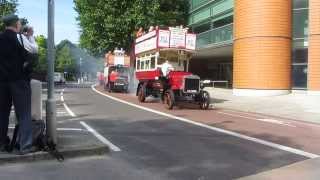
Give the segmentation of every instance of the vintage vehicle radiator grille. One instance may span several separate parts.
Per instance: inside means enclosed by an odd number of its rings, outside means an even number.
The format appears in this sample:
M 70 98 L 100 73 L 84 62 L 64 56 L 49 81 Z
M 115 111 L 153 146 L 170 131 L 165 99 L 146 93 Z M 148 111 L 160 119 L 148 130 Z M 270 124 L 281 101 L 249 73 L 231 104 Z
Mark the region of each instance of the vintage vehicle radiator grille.
M 200 84 L 200 79 L 189 78 L 185 78 L 185 84 L 184 91 L 187 93 L 195 93 L 199 92 Z

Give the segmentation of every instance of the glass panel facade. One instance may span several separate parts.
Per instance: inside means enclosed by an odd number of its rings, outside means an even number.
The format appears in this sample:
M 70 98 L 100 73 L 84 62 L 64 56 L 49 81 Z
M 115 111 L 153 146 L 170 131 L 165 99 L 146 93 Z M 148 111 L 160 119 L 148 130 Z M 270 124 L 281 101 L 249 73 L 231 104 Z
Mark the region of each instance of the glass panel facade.
M 307 86 L 307 66 L 306 64 L 302 64 L 300 65 L 293 65 L 292 68 L 292 75 L 293 89 L 305 89 Z
M 202 20 L 206 19 L 210 17 L 210 10 L 208 7 L 208 9 L 201 11 L 197 13 L 193 16 L 193 21 L 198 22 Z
M 207 31 L 211 29 L 211 22 L 207 22 L 207 23 L 202 24 L 198 26 L 196 26 L 193 28 L 193 32 L 197 34 Z
M 189 25 L 195 24 L 207 19 L 208 21 L 210 17 L 210 19 L 213 20 L 231 12 L 232 12 L 233 8 L 233 1 L 235 0 L 218 0 L 204 1 L 202 0 L 196 3 L 197 5 L 200 4 L 199 6 L 195 6 L 198 8 L 191 8 L 189 11 L 189 17 L 188 21 Z M 191 4 L 193 4 L 196 2 L 192 2 L 195 0 L 189 0 L 190 5 Z M 200 6 L 203 5 L 206 4 L 205 6 Z
M 197 35 L 197 48 L 203 48 L 207 46 L 212 44 L 225 43 L 232 43 L 233 37 L 233 24 L 230 24 L 228 25 L 214 29 L 211 30 Z
M 213 28 L 216 28 L 224 26 L 228 24 L 234 23 L 233 22 L 233 16 L 229 16 L 229 17 L 224 18 L 213 22 Z
M 308 13 L 309 13 L 308 9 L 301 9 L 297 10 L 294 10 L 293 13 L 293 35 L 294 39 L 299 38 L 303 38 L 307 39 L 308 37 Z
M 308 8 L 309 4 L 308 6 L 308 0 L 293 0 L 293 8 L 296 9 L 304 8 Z
M 293 89 L 306 89 L 307 86 L 308 52 L 308 45 L 309 25 L 309 21 L 308 17 L 309 12 L 308 5 L 308 0 L 293 0 L 293 25 L 292 29 L 293 34 L 292 67 L 292 83 Z
M 300 63 L 307 63 L 308 55 L 308 49 L 306 48 L 294 48 L 293 51 L 292 56 L 293 60 L 293 64 Z
M 190 6 L 190 10 L 192 10 L 212 0 L 189 0 Z

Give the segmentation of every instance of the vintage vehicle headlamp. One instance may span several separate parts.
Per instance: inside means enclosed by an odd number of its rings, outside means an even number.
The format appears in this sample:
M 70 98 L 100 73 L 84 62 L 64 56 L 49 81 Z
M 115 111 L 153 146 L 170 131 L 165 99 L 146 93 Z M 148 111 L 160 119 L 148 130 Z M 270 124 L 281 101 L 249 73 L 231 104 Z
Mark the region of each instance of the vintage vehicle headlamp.
M 159 77 L 157 76 L 156 75 L 155 80 L 159 80 Z

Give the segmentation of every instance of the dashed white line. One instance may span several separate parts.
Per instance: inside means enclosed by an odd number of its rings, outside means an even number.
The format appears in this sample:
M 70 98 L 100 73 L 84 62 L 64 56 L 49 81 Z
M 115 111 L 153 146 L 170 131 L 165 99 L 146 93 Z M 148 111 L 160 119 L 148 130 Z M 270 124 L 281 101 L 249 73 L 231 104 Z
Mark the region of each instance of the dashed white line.
M 75 113 L 68 107 L 64 100 L 64 95 L 63 97 L 64 93 L 63 95 L 64 91 L 64 88 L 60 93 L 60 99 L 63 103 L 63 105 L 67 112 L 68 112 L 70 116 L 75 117 L 76 117 Z
M 99 140 L 103 143 L 107 145 L 111 150 L 117 152 L 121 151 L 121 149 L 113 144 L 111 142 L 101 135 L 95 130 L 87 124 L 85 122 L 81 121 L 80 124 L 86 128 L 86 130 L 73 128 L 60 128 L 61 132 L 62 130 L 75 131 L 87 131 L 91 133 Z M 68 107 L 64 100 L 64 89 L 63 89 L 60 94 L 60 99 L 63 103 L 63 105 L 68 113 L 73 117 L 76 117 L 75 113 Z
M 297 149 L 278 144 L 267 141 L 260 139 L 248 136 L 238 133 L 218 128 L 214 127 L 187 119 L 185 118 L 179 117 L 159 111 L 145 107 L 116 98 L 102 93 L 95 89 L 95 85 L 92 85 L 92 90 L 99 94 L 108 98 L 119 102 L 125 104 L 141 109 L 147 111 L 160 115 L 174 119 L 191 124 L 201 127 L 205 128 L 218 132 L 250 141 L 267 146 L 277 149 L 278 149 L 292 153 L 309 158 L 316 158 L 320 157 L 319 155 L 307 152 Z
M 121 149 L 115 145 L 111 143 L 111 142 L 101 135 L 95 130 L 89 126 L 89 125 L 82 121 L 79 123 L 82 125 L 90 132 L 98 139 L 103 143 L 109 146 L 109 148 L 113 151 L 117 152 L 121 151 Z
M 66 103 L 63 103 L 64 106 L 66 110 L 70 115 L 70 116 L 75 117 L 76 117 L 76 116 L 72 110 L 68 107 Z

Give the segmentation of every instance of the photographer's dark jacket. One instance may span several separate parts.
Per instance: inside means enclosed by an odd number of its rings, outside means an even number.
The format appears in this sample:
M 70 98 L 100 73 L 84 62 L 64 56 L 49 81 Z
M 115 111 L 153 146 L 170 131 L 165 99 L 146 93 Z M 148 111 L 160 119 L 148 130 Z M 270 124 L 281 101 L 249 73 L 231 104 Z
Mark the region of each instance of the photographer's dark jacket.
M 23 67 L 24 62 L 23 51 L 24 49 L 17 39 L 17 33 L 11 30 L 5 30 L 4 32 L 0 34 L 0 82 L 7 82 L 21 80 L 28 80 L 28 78 L 24 72 Z

